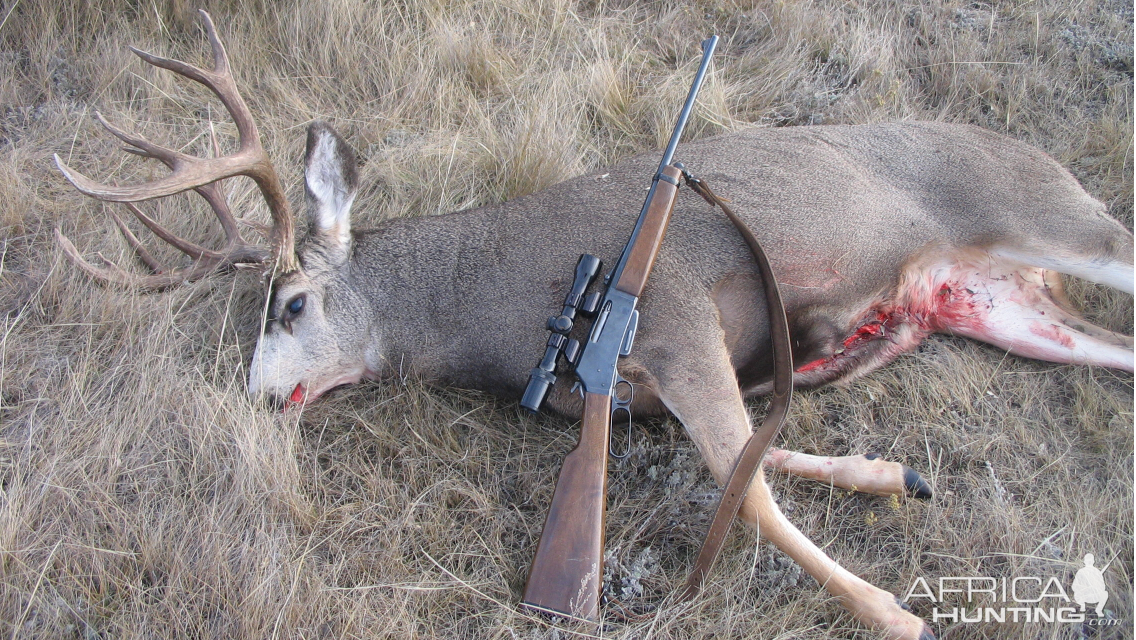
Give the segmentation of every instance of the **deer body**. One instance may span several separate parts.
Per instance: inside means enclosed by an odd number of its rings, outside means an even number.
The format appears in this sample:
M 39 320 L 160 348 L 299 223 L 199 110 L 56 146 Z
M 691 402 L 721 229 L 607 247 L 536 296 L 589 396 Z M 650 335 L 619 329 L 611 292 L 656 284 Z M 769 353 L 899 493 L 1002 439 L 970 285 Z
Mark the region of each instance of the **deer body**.
M 1057 163 L 1033 147 L 973 127 L 928 123 L 745 130 L 683 145 L 675 156 L 723 195 L 759 238 L 777 274 L 790 323 L 798 384 L 834 383 L 880 366 L 935 331 L 960 333 L 1030 357 L 1133 370 L 1133 339 L 1094 326 L 1067 309 L 1057 271 L 1133 291 L 1133 237 Z M 371 231 L 352 231 L 349 216 L 357 187 L 354 152 L 329 126 L 317 122 L 309 128 L 305 175 L 310 233 L 298 249 L 293 246 L 292 218 L 208 15 L 201 12 L 215 54 L 212 72 L 138 52 L 147 61 L 199 81 L 217 93 L 237 123 L 242 140 L 237 153 L 208 161 L 186 156 L 107 125 L 135 154 L 163 161 L 174 173 L 152 184 L 121 188 L 99 185 L 55 160 L 76 187 L 95 198 L 131 203 L 194 188 L 209 202 L 226 233 L 227 247 L 214 252 L 177 238 L 136 208 L 130 209 L 146 226 L 195 260 L 193 267 L 165 271 L 116 217 L 127 240 L 155 274 L 137 278 L 114 266 L 94 267 L 59 233 L 64 252 L 80 267 L 99 279 L 149 288 L 170 286 L 229 264 L 275 260 L 265 324 L 251 366 L 249 393 L 310 402 L 332 388 L 367 378 L 408 375 L 517 398 L 545 340 L 544 320 L 559 310 L 578 255 L 586 250 L 611 262 L 626 242 L 654 168 L 655 157 L 641 156 L 509 202 L 448 215 L 395 220 Z M 763 392 L 771 367 L 764 300 L 749 250 L 729 221 L 688 191 L 680 193 L 666 239 L 640 303 L 640 322 L 633 353 L 621 363 L 620 373 L 636 386 L 635 415 L 670 413 L 679 419 L 721 484 L 752 431 L 743 396 Z M 802 566 L 861 621 L 893 638 L 931 638 L 922 620 L 903 610 L 894 597 L 847 572 L 795 528 L 782 514 L 758 473 L 740 515 Z M 888 495 L 905 489 L 930 494 L 910 469 L 869 456 L 829 458 L 772 450 L 765 465 L 839 485 Z M 273 213 L 273 252 L 245 243 L 216 181 L 245 174 L 257 181 Z M 581 403 L 561 383 L 547 399 L 554 409 L 577 416 Z
M 724 195 L 760 238 L 779 276 L 793 335 L 798 384 L 817 386 L 876 368 L 934 331 L 957 331 L 982 339 L 992 332 L 989 307 L 1004 304 L 990 288 L 1012 274 L 1020 290 L 1036 292 L 1039 270 L 1000 254 L 1027 255 L 1098 265 L 1083 274 L 1101 282 L 1131 283 L 1131 235 L 1061 167 L 1034 148 L 973 127 L 924 123 L 749 130 L 680 146 L 680 158 Z M 397 373 L 517 397 L 543 341 L 543 321 L 560 306 L 574 260 L 584 251 L 615 258 L 631 228 L 652 159 L 642 156 L 513 201 L 448 215 L 394 220 L 375 230 L 353 232 L 349 258 L 339 270 L 324 270 L 330 305 L 361 305 L 334 315 L 354 317 L 351 331 L 332 330 L 359 360 L 355 369 L 369 376 Z M 727 219 L 686 189 L 680 198 L 652 279 L 641 300 L 642 318 L 635 351 L 625 362 L 626 376 L 649 377 L 652 354 L 682 350 L 671 331 L 721 336 L 745 390 L 761 391 L 771 365 L 760 284 L 747 249 Z M 251 388 L 287 397 L 301 382 L 313 398 L 347 375 L 335 370 L 305 378 L 271 375 L 272 363 L 256 361 Z M 1037 327 L 1038 342 L 1101 341 L 1048 326 Z M 638 410 L 656 414 L 661 409 L 649 388 L 637 391 Z M 1115 366 L 1131 369 L 1131 353 L 1123 360 L 1123 338 L 1113 336 Z M 1087 360 L 1070 348 L 1068 361 Z M 571 412 L 562 393 L 558 409 Z

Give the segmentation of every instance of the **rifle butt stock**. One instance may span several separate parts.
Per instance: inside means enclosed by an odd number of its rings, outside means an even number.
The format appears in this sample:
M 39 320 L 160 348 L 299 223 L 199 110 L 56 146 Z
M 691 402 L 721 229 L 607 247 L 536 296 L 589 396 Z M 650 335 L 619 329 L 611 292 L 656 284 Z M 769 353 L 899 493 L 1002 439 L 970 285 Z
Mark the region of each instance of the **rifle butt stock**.
M 611 425 L 611 396 L 586 392 L 579 444 L 566 456 L 556 484 L 553 498 L 526 584 L 522 604 L 530 610 L 593 622 L 598 620 L 603 568 L 607 458 Z

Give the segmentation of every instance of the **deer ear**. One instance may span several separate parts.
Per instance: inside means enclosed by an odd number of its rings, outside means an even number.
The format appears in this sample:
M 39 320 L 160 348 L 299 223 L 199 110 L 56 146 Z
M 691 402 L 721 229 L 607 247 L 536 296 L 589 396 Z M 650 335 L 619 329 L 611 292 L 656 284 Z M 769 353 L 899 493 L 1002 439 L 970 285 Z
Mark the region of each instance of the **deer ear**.
M 357 191 L 357 173 L 355 152 L 326 122 L 316 121 L 309 125 L 305 161 L 305 182 L 311 228 L 311 237 L 318 240 L 329 249 L 347 251 L 350 245 L 350 209 Z

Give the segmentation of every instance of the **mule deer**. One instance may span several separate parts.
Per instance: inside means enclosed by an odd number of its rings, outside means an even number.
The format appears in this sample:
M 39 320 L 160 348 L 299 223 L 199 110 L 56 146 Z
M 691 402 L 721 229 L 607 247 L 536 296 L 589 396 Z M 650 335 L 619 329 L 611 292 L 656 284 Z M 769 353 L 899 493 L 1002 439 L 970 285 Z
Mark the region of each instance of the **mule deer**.
M 1057 163 L 1033 147 L 971 126 L 913 123 L 746 130 L 683 145 L 678 156 L 722 193 L 760 237 L 778 274 L 791 325 L 798 385 L 815 386 L 849 379 L 883 365 L 933 332 L 963 334 L 1027 357 L 1133 370 L 1133 339 L 1093 326 L 1068 308 L 1058 272 L 1133 292 L 1133 237 Z M 98 199 L 130 203 L 194 188 L 209 201 L 226 232 L 229 244 L 215 252 L 178 238 L 131 205 L 143 224 L 195 260 L 187 269 L 164 271 L 119 220 L 120 228 L 154 274 L 138 277 L 111 265 L 90 265 L 61 233 L 58 240 L 72 261 L 98 279 L 145 288 L 168 287 L 227 265 L 261 262 L 272 273 L 265 326 L 252 360 L 249 394 L 309 403 L 336 386 L 398 373 L 517 398 L 543 341 L 543 319 L 559 308 L 564 281 L 581 251 L 615 256 L 630 231 L 654 158 L 645 155 L 512 201 L 446 215 L 396 220 L 366 232 L 351 229 L 350 211 L 357 187 L 354 152 L 329 126 L 318 122 L 309 126 L 305 176 L 310 232 L 298 249 L 293 246 L 293 220 L 250 115 L 234 86 L 223 47 L 203 11 L 215 61 L 212 72 L 138 51 L 145 61 L 199 81 L 217 94 L 239 126 L 240 146 L 235 154 L 210 160 L 193 159 L 106 125 L 137 154 L 163 161 L 173 175 L 138 188 L 101 186 L 55 160 L 76 188 Z M 633 410 L 638 415 L 672 414 L 680 420 L 720 483 L 752 430 L 743 398 L 765 391 L 770 367 L 763 295 L 747 248 L 729 222 L 691 193 L 680 194 L 669 233 L 642 301 L 635 354 L 623 361 L 620 374 L 637 385 Z M 746 499 L 742 517 L 803 567 L 865 624 L 896 638 L 931 637 L 923 621 L 902 608 L 894 596 L 842 569 L 783 516 L 760 473 Z M 827 458 L 773 450 L 765 465 L 843 486 L 887 495 L 908 488 L 926 492 L 902 466 L 868 456 Z M 253 176 L 268 200 L 274 223 L 272 252 L 243 241 L 217 182 L 233 175 Z M 568 416 L 577 415 L 581 404 L 566 388 L 556 388 L 547 402 Z

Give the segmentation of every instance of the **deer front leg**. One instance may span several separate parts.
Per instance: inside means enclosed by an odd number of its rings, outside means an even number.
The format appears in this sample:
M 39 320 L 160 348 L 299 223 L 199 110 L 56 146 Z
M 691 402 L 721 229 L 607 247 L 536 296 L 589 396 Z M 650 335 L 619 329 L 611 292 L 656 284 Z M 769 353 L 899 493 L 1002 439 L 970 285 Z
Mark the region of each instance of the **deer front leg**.
M 718 484 L 725 484 L 737 457 L 751 433 L 751 427 L 734 373 L 724 346 L 720 342 L 715 345 L 683 344 L 681 353 L 658 348 L 650 354 L 651 372 L 659 398 L 682 423 L 706 460 Z M 926 640 L 934 637 L 922 620 L 902 608 L 895 596 L 870 584 L 849 572 L 828 556 L 800 532 L 782 513 L 774 501 L 765 482 L 763 473 L 759 473 L 749 490 L 740 515 L 750 526 L 757 526 L 761 535 L 787 554 L 834 596 L 864 625 L 885 632 L 890 639 Z

